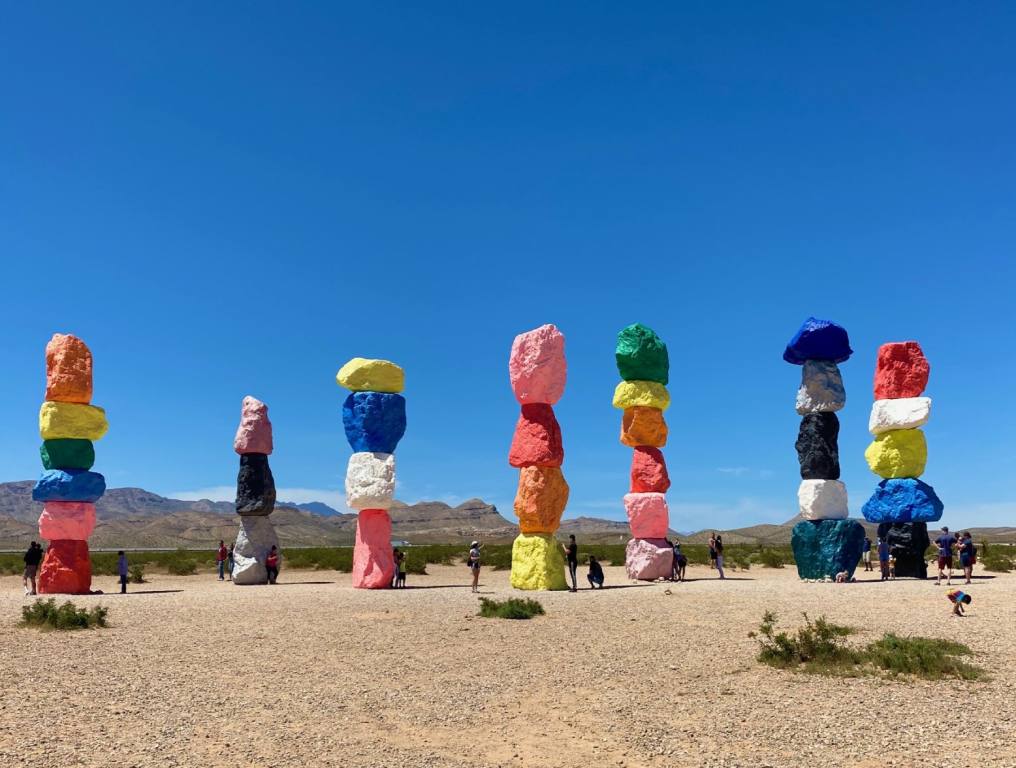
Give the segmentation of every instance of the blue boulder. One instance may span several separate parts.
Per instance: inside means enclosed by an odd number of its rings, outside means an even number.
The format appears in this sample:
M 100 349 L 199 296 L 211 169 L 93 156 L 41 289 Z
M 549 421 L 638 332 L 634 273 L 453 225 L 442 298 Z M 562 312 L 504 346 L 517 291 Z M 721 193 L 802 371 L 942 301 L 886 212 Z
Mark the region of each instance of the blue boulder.
M 353 392 L 343 403 L 343 420 L 346 436 L 354 452 L 372 452 L 393 453 L 406 428 L 405 398 L 397 394 L 369 391 Z
M 803 365 L 806 360 L 827 360 L 839 363 L 846 361 L 852 354 L 847 333 L 843 327 L 833 322 L 812 317 L 805 321 L 786 347 L 783 358 L 788 363 Z
M 855 520 L 845 519 L 805 520 L 795 524 L 792 533 L 792 547 L 799 576 L 804 579 L 823 579 L 827 576 L 833 578 L 840 572 L 846 571 L 851 578 L 862 555 L 865 532 L 863 526 Z
M 915 478 L 894 478 L 881 481 L 872 496 L 862 507 L 862 514 L 867 521 L 874 523 L 886 523 L 931 522 L 940 520 L 943 514 L 944 506 L 932 487 Z
M 105 478 L 101 474 L 85 470 L 75 469 L 63 470 L 55 469 L 44 471 L 33 488 L 32 495 L 33 501 L 46 502 L 50 501 L 83 502 L 95 503 L 106 492 Z

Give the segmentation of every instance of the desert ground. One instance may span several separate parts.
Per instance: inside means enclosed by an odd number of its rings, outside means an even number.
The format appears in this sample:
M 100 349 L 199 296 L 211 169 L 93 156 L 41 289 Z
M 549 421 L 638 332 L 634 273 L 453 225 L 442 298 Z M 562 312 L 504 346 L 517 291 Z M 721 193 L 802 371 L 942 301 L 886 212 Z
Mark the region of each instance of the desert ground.
M 0 764 L 7 766 L 393 766 L 507 766 L 852 766 L 1008 766 L 1016 766 L 1016 575 L 976 579 L 968 618 L 953 618 L 942 587 L 929 582 L 864 580 L 848 585 L 800 583 L 793 569 L 751 569 L 720 583 L 707 567 L 689 568 L 689 583 L 630 585 L 620 568 L 606 568 L 609 590 L 537 594 L 548 614 L 527 622 L 479 618 L 465 566 L 429 566 L 429 576 L 410 576 L 410 590 L 371 592 L 352 590 L 348 573 L 285 570 L 277 586 L 235 587 L 208 574 L 183 578 L 156 574 L 129 594 L 77 597 L 77 605 L 108 605 L 111 628 L 74 632 L 44 632 L 16 626 L 25 602 L 18 577 L 0 578 L 0 655 L 5 691 L 0 708 Z M 770 669 L 755 662 L 756 645 L 747 635 L 767 608 L 795 626 L 802 610 L 860 628 L 859 643 L 889 631 L 957 639 L 969 645 L 992 675 L 990 682 L 934 682 L 819 677 Z M 507 572 L 484 571 L 481 581 L 484 596 L 511 596 Z M 102 577 L 93 588 L 116 590 L 114 578 Z

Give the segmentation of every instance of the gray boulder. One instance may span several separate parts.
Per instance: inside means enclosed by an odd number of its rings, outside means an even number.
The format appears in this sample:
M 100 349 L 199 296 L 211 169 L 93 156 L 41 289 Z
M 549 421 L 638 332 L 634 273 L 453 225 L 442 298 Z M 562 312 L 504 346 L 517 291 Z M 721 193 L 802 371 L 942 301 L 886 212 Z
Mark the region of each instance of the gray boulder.
M 806 360 L 802 367 L 802 382 L 798 391 L 796 401 L 796 410 L 801 415 L 837 411 L 843 408 L 846 400 L 845 391 L 840 372 L 836 363 L 826 360 Z
M 239 585 L 266 584 L 268 580 L 265 561 L 272 546 L 278 546 L 278 538 L 269 516 L 241 516 L 239 530 L 234 548 L 234 565 L 232 573 L 233 582 Z

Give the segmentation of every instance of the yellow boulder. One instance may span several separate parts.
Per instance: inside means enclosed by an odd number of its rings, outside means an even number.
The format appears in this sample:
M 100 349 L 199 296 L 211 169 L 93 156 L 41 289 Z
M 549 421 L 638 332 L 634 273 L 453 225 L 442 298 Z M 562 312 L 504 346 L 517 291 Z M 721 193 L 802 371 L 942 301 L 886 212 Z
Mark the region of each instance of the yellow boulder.
M 336 378 L 339 385 L 352 391 L 371 391 L 389 393 L 398 393 L 404 390 L 404 372 L 401 367 L 387 360 L 375 359 L 353 358 L 339 369 Z
M 91 405 L 67 402 L 47 401 L 42 404 L 39 415 L 39 426 L 41 437 L 45 440 L 70 439 L 99 440 L 107 433 L 108 425 L 104 409 Z
M 927 447 L 924 433 L 918 429 L 908 429 L 890 431 L 878 435 L 865 451 L 865 457 L 872 472 L 884 478 L 917 478 L 924 472 L 927 458 Z
M 564 590 L 568 589 L 565 573 L 565 565 L 562 547 L 551 534 L 521 534 L 514 541 L 512 553 L 511 586 L 517 589 L 528 590 Z
M 634 381 L 623 381 L 616 387 L 613 399 L 613 407 L 620 409 L 626 409 L 640 406 L 664 410 L 668 408 L 670 403 L 669 393 L 664 385 L 651 381 L 632 380 Z

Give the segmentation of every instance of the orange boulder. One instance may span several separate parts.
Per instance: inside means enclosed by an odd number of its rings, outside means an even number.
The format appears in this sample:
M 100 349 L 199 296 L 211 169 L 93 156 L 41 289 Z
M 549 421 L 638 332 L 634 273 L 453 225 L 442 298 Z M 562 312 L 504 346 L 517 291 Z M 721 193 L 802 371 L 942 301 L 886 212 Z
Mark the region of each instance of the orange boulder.
M 521 469 L 518 489 L 514 504 L 514 510 L 520 521 L 520 529 L 523 534 L 554 533 L 558 528 L 568 500 L 569 488 L 559 467 L 528 466 Z
M 663 417 L 663 413 L 660 409 L 646 406 L 634 406 L 624 409 L 623 413 L 622 428 L 620 440 L 623 444 L 631 447 L 646 446 L 660 448 L 666 445 L 668 434 L 668 429 Z
M 90 350 L 82 340 L 73 335 L 56 333 L 46 345 L 47 384 L 45 400 L 52 401 L 88 404 L 91 400 L 93 387 L 92 358 Z
M 38 581 L 38 591 L 43 594 L 89 594 L 91 584 L 91 567 L 87 542 L 75 540 L 52 540 L 41 565 Z

